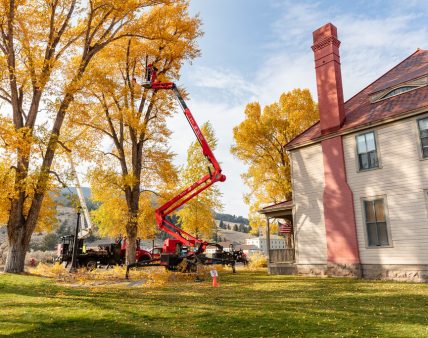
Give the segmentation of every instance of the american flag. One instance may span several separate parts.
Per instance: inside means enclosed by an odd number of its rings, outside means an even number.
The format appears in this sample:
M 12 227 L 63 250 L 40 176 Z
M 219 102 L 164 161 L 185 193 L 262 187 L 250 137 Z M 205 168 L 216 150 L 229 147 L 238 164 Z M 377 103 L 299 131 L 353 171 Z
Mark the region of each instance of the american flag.
M 292 233 L 292 225 L 289 223 L 283 223 L 285 224 L 279 223 L 279 234 L 287 234 Z

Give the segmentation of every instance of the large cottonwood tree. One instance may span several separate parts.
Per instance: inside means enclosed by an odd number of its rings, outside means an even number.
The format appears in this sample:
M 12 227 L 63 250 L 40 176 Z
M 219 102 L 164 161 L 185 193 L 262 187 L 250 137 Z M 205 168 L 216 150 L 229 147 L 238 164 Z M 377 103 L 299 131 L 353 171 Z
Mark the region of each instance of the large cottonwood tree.
M 127 263 L 135 262 L 135 246 L 137 236 L 143 238 L 152 238 L 156 230 L 154 213 L 155 201 L 160 202 L 172 191 L 177 183 L 177 174 L 172 162 L 173 155 L 169 150 L 168 142 L 170 134 L 166 122 L 177 106 L 173 92 L 147 89 L 141 86 L 141 82 L 145 80 L 145 67 L 146 61 L 155 65 L 158 69 L 158 78 L 163 81 L 174 81 L 178 79 L 182 64 L 200 55 L 196 40 L 201 34 L 199 18 L 188 15 L 188 1 L 176 1 L 169 6 L 158 7 L 151 12 L 153 19 L 146 27 L 146 35 L 152 36 L 157 35 L 158 39 L 151 41 L 142 41 L 135 38 L 131 38 L 117 42 L 102 52 L 89 71 L 91 80 L 76 100 L 74 108 L 79 113 L 71 117 L 70 123 L 88 127 L 108 144 L 99 142 L 93 157 L 97 166 L 90 172 L 90 181 L 94 199 L 101 203 L 100 208 L 92 213 L 101 233 L 111 236 L 121 234 L 127 236 Z
M 243 181 L 249 187 L 250 192 L 244 195 L 245 202 L 250 205 L 249 219 L 253 232 L 257 232 L 260 226 L 264 225 L 265 219 L 259 216 L 257 212 L 263 204 L 277 203 L 291 198 L 291 180 L 290 159 L 285 149 L 285 145 L 319 119 L 318 109 L 308 89 L 295 89 L 281 95 L 279 101 L 267 106 L 262 110 L 260 104 L 256 102 L 247 105 L 245 111 L 245 120 L 233 129 L 234 143 L 231 148 L 231 152 L 248 166 L 247 172 L 242 175 Z
M 22 272 L 26 253 L 32 233 L 37 225 L 46 194 L 49 189 L 53 171 L 54 156 L 57 150 L 60 133 L 71 103 L 85 81 L 86 72 L 91 62 L 96 58 L 98 53 L 115 41 L 125 37 L 136 36 L 154 39 L 158 36 L 146 36 L 145 26 L 155 19 L 150 13 L 150 7 L 170 2 L 166 0 L 92 0 L 85 1 L 69 0 L 34 0 L 28 1 L 14 0 L 0 1 L 0 98 L 11 107 L 10 116 L 2 112 L 6 124 L 12 125 L 14 133 L 10 138 L 20 140 L 19 145 L 12 150 L 12 185 L 7 208 L 8 216 L 7 226 L 9 246 L 9 250 L 5 268 L 6 272 Z

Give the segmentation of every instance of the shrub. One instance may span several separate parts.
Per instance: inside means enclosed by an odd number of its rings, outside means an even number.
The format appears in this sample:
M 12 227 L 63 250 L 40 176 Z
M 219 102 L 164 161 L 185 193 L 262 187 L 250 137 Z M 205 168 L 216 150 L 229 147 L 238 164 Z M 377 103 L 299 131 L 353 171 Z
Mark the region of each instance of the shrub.
M 49 277 L 52 277 L 59 278 L 67 274 L 68 274 L 68 270 L 62 265 L 58 262 L 52 265 L 51 264 L 47 264 L 40 262 L 35 268 L 31 268 L 30 271 L 33 274 Z
M 253 253 L 249 258 L 250 261 L 248 267 L 250 269 L 254 269 L 267 268 L 267 257 L 264 255 L 260 253 Z
M 56 234 L 54 233 L 49 233 L 44 236 L 42 240 L 42 244 L 40 250 L 44 251 L 53 250 L 55 249 L 58 243 L 58 238 Z
M 27 253 L 25 261 L 26 266 L 27 265 L 31 265 L 35 264 L 36 265 L 40 263 L 52 263 L 54 260 L 56 256 L 56 252 L 54 251 L 32 251 Z

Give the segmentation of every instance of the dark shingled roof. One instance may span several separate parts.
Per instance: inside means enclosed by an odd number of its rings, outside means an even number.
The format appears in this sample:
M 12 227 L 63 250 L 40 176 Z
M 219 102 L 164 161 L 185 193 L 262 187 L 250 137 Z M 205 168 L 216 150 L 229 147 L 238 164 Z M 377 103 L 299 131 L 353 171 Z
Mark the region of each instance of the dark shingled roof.
M 266 213 L 270 212 L 275 211 L 290 209 L 293 207 L 293 201 L 291 200 L 287 200 L 289 201 L 284 201 L 271 205 L 265 207 L 258 211 L 260 213 Z
M 386 122 L 393 118 L 398 118 L 412 112 L 428 106 L 428 86 L 424 86 L 374 103 L 370 102 L 369 96 L 375 93 L 400 84 L 419 78 L 428 74 L 428 50 L 421 50 L 419 49 L 392 69 L 351 98 L 345 104 L 345 121 L 342 128 L 329 134 L 336 134 L 341 133 L 366 126 L 368 127 L 375 123 Z M 318 122 L 299 135 L 287 144 L 287 149 L 297 148 L 318 141 L 321 137 L 320 123 Z

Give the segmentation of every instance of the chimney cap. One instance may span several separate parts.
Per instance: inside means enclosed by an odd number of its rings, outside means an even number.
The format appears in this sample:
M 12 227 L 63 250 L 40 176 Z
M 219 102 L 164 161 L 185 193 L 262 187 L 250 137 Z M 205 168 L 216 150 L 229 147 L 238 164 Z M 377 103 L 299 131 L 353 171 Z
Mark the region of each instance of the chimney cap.
M 313 41 L 314 43 L 318 41 L 323 40 L 330 37 L 333 37 L 337 39 L 337 28 L 332 23 L 328 23 L 313 32 Z

